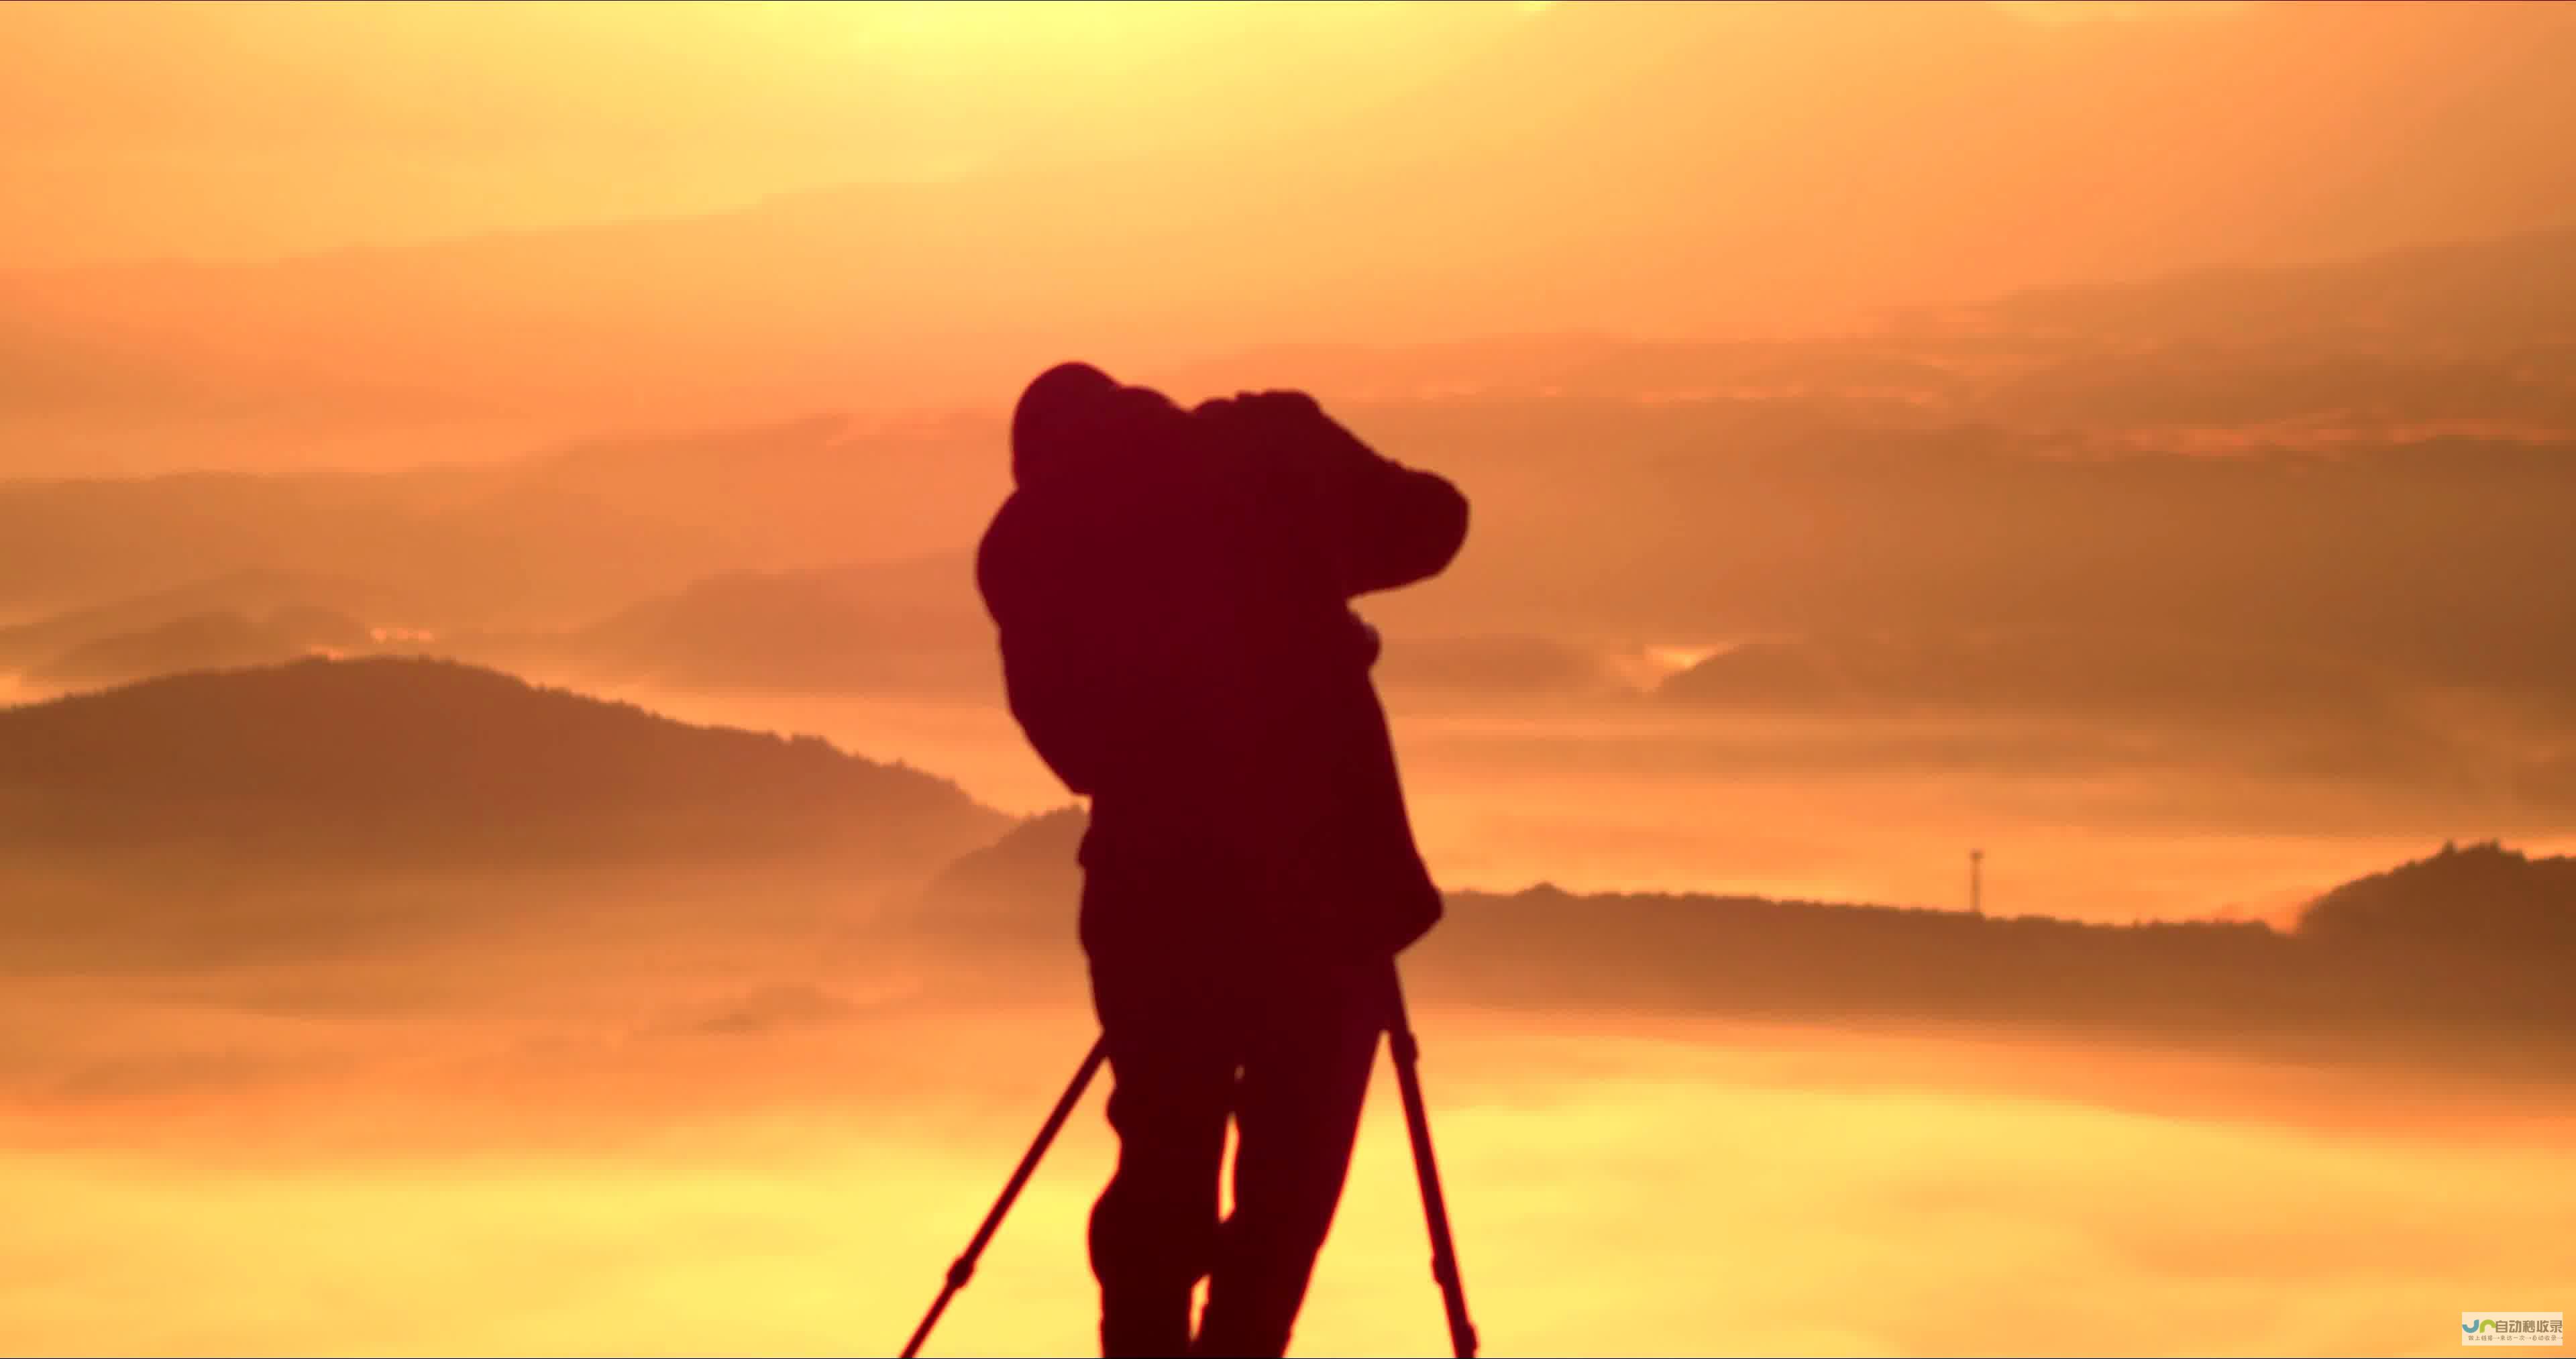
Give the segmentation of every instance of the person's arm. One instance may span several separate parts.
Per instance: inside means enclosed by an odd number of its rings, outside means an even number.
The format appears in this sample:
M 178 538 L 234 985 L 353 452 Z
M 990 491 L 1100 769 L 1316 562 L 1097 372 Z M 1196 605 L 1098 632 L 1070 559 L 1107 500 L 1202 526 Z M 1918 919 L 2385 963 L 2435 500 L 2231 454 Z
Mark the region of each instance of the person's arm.
M 1463 494 L 1444 477 L 1371 454 L 1352 496 L 1344 562 L 1348 596 L 1403 587 L 1430 578 L 1447 569 L 1463 546 L 1468 527 L 1468 504 Z
M 1204 404 L 1198 412 L 1226 423 L 1241 447 L 1263 462 L 1266 486 L 1292 503 L 1306 533 L 1316 534 L 1348 597 L 1399 588 L 1444 572 L 1464 545 L 1469 520 L 1468 500 L 1449 480 L 1381 455 L 1324 413 L 1311 397 L 1299 392 L 1265 392 Z

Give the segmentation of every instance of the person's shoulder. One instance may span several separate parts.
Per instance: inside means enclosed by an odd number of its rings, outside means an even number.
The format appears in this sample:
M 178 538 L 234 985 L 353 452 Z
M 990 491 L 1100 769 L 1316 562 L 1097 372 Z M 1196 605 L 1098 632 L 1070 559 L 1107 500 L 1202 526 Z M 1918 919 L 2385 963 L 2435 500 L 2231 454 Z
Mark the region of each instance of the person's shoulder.
M 989 554 L 1012 541 L 1021 532 L 1028 512 L 1024 493 L 1015 490 L 1005 496 L 988 521 L 979 541 L 979 555 Z
M 998 593 L 1007 593 L 1023 579 L 1031 557 L 1029 539 L 1032 512 L 1025 494 L 1014 490 L 996 510 L 977 544 L 973 567 L 979 591 L 991 603 Z

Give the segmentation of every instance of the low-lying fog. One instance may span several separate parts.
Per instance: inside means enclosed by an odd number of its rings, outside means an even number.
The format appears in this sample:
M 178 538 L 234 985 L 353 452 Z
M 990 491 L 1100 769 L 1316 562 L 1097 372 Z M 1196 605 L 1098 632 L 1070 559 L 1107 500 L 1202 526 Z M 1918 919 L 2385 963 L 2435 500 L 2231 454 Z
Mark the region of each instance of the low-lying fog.
M 910 887 L 792 863 L 656 876 L 586 867 L 477 879 L 370 870 L 333 884 L 288 863 L 180 870 L 126 861 L 1 865 L 0 1190 L 16 1211 L 0 1246 L 0 1351 L 66 1353 L 894 1353 L 1090 1041 L 1069 900 L 1058 955 L 1003 977 L 876 919 Z M 1449 1004 L 1456 983 L 1417 1006 L 1439 1148 L 1486 1354 L 2451 1353 L 2462 1308 L 2555 1308 L 2576 1271 L 2564 1224 L 2575 1208 L 2576 1082 L 2385 1057 L 2351 1034 L 2332 1057 L 2246 1042 L 2222 1052 L 1901 1022 L 1876 1029 Z M 2118 728 L 1751 720 L 1618 706 L 1448 704 L 1389 694 L 1422 842 L 1449 888 L 1662 889 L 1959 906 L 1969 848 L 1985 849 L 1986 908 L 2102 921 L 2237 912 L 2282 919 L 2309 894 L 2460 840 L 2502 835 L 2534 855 L 2572 846 L 2555 821 L 2438 781 L 2409 794 L 2324 767 L 2250 774 L 2241 753 Z M 845 750 L 932 770 L 1003 811 L 1038 812 L 1067 802 L 993 697 L 840 699 L 629 689 L 532 675 L 685 720 L 823 735 Z M 1299 1354 L 1447 1352 L 1392 1076 L 1382 1065 L 1349 1192 L 1294 1347 Z M 932 1343 L 932 1354 L 1080 1353 L 1095 1346 L 1081 1223 L 1113 1155 L 1095 1088 Z
M 24 1353 L 891 1353 L 901 1344 L 1090 1039 L 1072 950 L 1031 978 L 971 978 L 869 925 L 876 887 L 712 877 L 623 884 L 567 878 L 376 885 L 335 904 L 324 888 L 208 894 L 207 910 L 265 909 L 278 926 L 229 956 L 137 960 L 107 923 L 131 908 L 85 878 L 58 905 L 91 928 L 20 928 L 0 1006 L 0 1188 L 16 1211 L 0 1250 L 0 1349 Z M 2563 1225 L 2575 1208 L 2576 1088 L 2371 1065 L 2317 1065 L 1922 1028 L 1897 1031 L 1417 1007 L 1440 1156 L 1487 1354 L 2450 1353 L 2461 1308 L 2558 1306 L 2576 1267 Z M 1447 1352 L 1391 1071 L 1382 1064 L 1350 1189 L 1294 1350 L 1306 1354 Z M 1079 1353 L 1094 1345 L 1081 1221 L 1111 1162 L 1095 1087 L 933 1341 L 933 1354 Z M 334 932 L 285 927 L 336 910 L 352 923 Z

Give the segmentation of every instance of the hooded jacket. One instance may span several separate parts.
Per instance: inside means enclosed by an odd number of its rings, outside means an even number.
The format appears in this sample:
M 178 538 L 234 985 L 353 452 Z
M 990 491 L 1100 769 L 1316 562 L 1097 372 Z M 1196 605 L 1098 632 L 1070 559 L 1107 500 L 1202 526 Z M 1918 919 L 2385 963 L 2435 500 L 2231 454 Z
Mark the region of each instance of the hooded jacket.
M 1120 386 L 1086 366 L 1068 364 L 1041 377 L 1024 396 L 1013 425 L 1015 486 L 978 547 L 978 585 L 998 633 L 1009 706 L 1039 755 L 1073 792 L 1093 799 L 1080 861 L 1088 874 L 1080 935 L 1094 956 L 1126 950 L 1394 954 L 1438 921 L 1442 903 L 1413 838 L 1384 712 L 1369 677 L 1378 642 L 1350 601 L 1438 575 L 1464 545 L 1468 504 L 1450 482 L 1378 455 L 1299 393 L 1246 394 L 1184 411 L 1150 390 Z

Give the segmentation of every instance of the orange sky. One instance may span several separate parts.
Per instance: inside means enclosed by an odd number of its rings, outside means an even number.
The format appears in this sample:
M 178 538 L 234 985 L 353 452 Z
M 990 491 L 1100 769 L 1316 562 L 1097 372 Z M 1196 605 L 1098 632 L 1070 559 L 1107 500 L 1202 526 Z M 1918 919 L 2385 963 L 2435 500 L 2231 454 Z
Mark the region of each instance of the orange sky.
M 0 199 L 34 208 L 0 215 L 0 310 L 24 352 L 139 363 L 256 402 L 289 390 L 386 413 L 413 402 L 616 422 L 648 396 L 685 420 L 830 404 L 967 400 L 1071 349 L 1145 369 L 1275 341 L 1416 342 L 1569 331 L 1655 336 L 1761 334 L 1863 323 L 1882 308 L 2225 263 L 2302 261 L 2574 222 L 2576 7 L 2507 5 L 1596 4 L 1572 5 L 0 5 L 12 79 L 0 83 Z M 155 260 L 234 262 L 231 269 L 59 274 L 61 266 Z M 280 256 L 395 245 L 265 273 Z
M 2096 83 L 2087 104 L 2128 121 L 2126 146 L 2098 146 L 2103 177 L 2153 183 L 2287 135 L 2336 137 L 2317 154 L 2351 161 L 2372 123 L 2471 148 L 2496 188 L 2454 210 L 2493 218 L 2565 208 L 2566 168 L 2514 164 L 2542 156 L 2528 84 L 2546 74 L 2534 42 L 2572 27 L 2548 5 L 2436 17 L 2426 5 L 2259 18 L 2245 5 L 2006 4 L 1899 13 L 1876 6 L 1781 7 L 1679 6 L 1662 15 L 1543 5 L 571 4 L 17 4 L 0 9 L 0 47 L 13 52 L 0 117 L 13 131 L 0 162 L 0 261 L 29 265 L 166 256 L 229 258 L 740 206 L 777 192 L 857 181 L 970 177 L 1001 162 L 1167 154 L 1188 143 L 1355 153 L 1342 119 L 1395 100 L 1413 117 L 1456 118 L 1458 136 L 1571 114 L 1563 130 L 1653 140 L 1699 120 L 1659 125 L 1670 98 L 1745 115 L 1731 130 L 1768 146 L 1711 167 L 1704 206 L 1731 211 L 1730 192 L 1832 187 L 1785 170 L 1794 161 L 1848 179 L 1893 110 L 1932 121 L 1908 157 L 1939 163 L 1951 193 L 2010 187 L 2012 158 L 2052 161 L 2063 79 Z M 1659 31 L 1676 25 L 1716 37 L 1689 50 L 1689 80 L 1660 84 L 1652 67 Z M 1514 44 L 1553 26 L 1563 82 L 1542 90 Z M 1619 64 L 1638 65 L 1632 105 L 1600 120 L 1561 99 L 1621 86 Z M 2346 211 L 2381 212 L 2353 168 Z M 2287 46 L 2229 31 L 2284 27 Z M 2301 50 L 2307 69 L 2283 69 L 2277 58 Z M 2132 48 L 2104 62 L 2088 48 Z
M 1062 798 L 1008 714 L 965 554 L 1007 481 L 1003 411 L 1031 373 L 1072 354 L 1129 374 L 1213 374 L 1256 345 L 1458 341 L 1489 372 L 1554 335 L 1711 336 L 1851 325 L 1881 308 L 2226 263 L 2300 261 L 2576 223 L 2576 4 L 1626 4 L 18 3 L 0 4 L 0 478 L 485 461 L 600 437 L 564 455 L 414 476 L 39 482 L 9 488 L 0 623 L 37 622 L 2 704 L 61 650 L 197 667 L 185 637 L 343 599 L 356 625 L 427 627 L 426 647 L 687 720 L 803 734 L 936 774 L 1015 814 Z M 2559 484 L 2492 449 L 2409 448 L 2351 479 L 2290 464 L 2042 462 L 2025 451 L 2208 430 L 2282 447 L 2268 409 L 2198 425 L 2266 382 L 2296 388 L 2293 431 L 2360 429 L 2339 403 L 2381 377 L 2485 421 L 2567 409 L 2533 321 L 2488 365 L 2441 354 L 2527 272 L 2465 288 L 2456 327 L 2382 367 L 2320 362 L 2302 340 L 2134 366 L 2095 333 L 2008 403 L 1977 378 L 1916 420 L 1860 342 L 1709 371 L 1747 399 L 1650 405 L 1675 358 L 1600 346 L 1620 399 L 1387 402 L 1354 427 L 1472 494 L 1477 538 L 1447 580 L 1369 616 L 1467 684 L 1388 688 L 1419 837 L 1444 887 L 1713 892 L 1951 907 L 1976 845 L 1984 910 L 2098 920 L 2268 915 L 2453 835 L 2563 851 L 2571 773 L 2551 616 Z M 889 1345 L 911 1324 L 1087 1036 L 1071 910 L 1053 916 L 1061 966 L 963 974 L 900 924 L 945 901 L 823 859 L 549 860 L 545 871 L 430 873 L 439 780 L 286 708 L 245 742 L 305 760 L 324 827 L 403 826 L 423 855 L 342 879 L 319 860 L 17 855 L 0 878 L 0 977 L 0 1352 L 835 1352 Z M 1610 1008 L 1514 1011 L 1420 1015 L 1443 1166 L 1488 1353 L 2450 1352 L 2450 1308 L 2563 1305 L 2576 1123 L 2566 1086 L 2489 1079 L 2555 1048 L 2461 1047 L 2440 1073 L 2366 1030 L 2372 1065 L 2345 1071 L 2303 1033 L 2294 1063 L 1971 1035 L 1796 1032 Z M 1811 663 L 1791 649 L 1742 709 L 1595 692 L 1549 671 L 1772 634 L 1862 635 L 1885 621 L 1968 637 L 1991 625 L 2066 630 L 2028 687 L 1984 679 L 2038 650 L 1938 650 L 1782 716 L 1759 706 Z M 1397 1106 L 1381 1084 L 1297 1351 L 1434 1353 L 1442 1343 Z M 1095 1090 L 931 1352 L 1076 1351 L 1095 1316 L 1080 1226 L 1112 1153 Z M 154 718 L 107 825 L 158 807 L 305 808 L 225 759 L 163 759 L 183 720 Z M 2246 673 L 2247 700 L 2140 703 L 2082 654 L 2094 627 L 2152 637 L 2178 620 L 2175 675 Z M 1939 716 L 1946 693 L 1987 691 L 2023 722 Z M 2320 291 L 2354 313 L 2378 304 L 2386 269 Z M 500 763 L 445 774 L 450 788 L 520 787 Z M 405 794 L 342 798 L 367 767 Z
M 157 256 L 232 257 L 739 206 L 776 192 L 856 181 L 950 177 L 1007 154 L 1075 154 L 1109 139 L 1139 150 L 1296 124 L 1453 67 L 1484 34 L 1536 16 L 1519 6 L 907 4 L 33 4 L 0 9 L 0 44 L 18 53 L 0 104 L 17 135 L 0 162 L 8 197 L 46 206 L 0 224 L 0 259 L 45 263 Z

